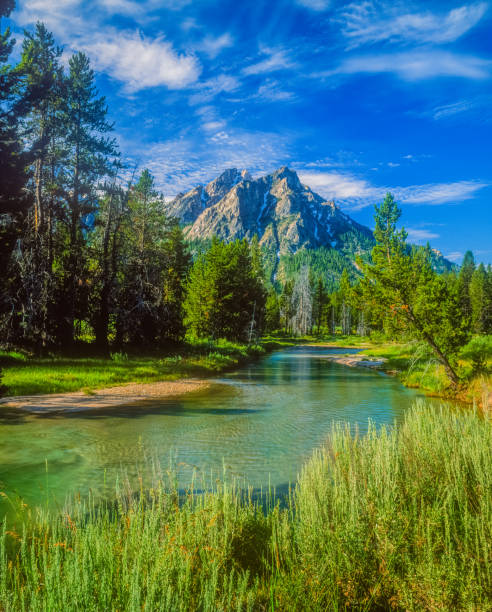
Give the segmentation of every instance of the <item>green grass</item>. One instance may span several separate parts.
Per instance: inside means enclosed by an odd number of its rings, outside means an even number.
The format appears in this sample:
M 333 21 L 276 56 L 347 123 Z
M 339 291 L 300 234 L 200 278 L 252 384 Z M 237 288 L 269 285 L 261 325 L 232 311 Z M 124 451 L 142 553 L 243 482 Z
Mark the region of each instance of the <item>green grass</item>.
M 385 358 L 384 368 L 387 371 L 397 373 L 400 379 L 405 386 L 423 389 L 426 394 L 459 399 L 471 403 L 486 404 L 486 400 L 482 399 L 492 390 L 491 362 L 489 362 L 487 371 L 480 375 L 473 375 L 470 360 L 460 359 L 457 368 L 462 380 L 461 384 L 457 389 L 452 387 L 443 367 L 437 360 L 425 344 L 417 342 L 408 343 L 387 343 L 364 350 L 363 354 L 371 358 Z
M 327 447 L 316 452 L 305 467 L 286 504 L 266 503 L 266 508 L 238 487 L 217 482 L 210 493 L 198 494 L 191 488 L 181 499 L 174 483 L 155 483 L 151 489 L 124 494 L 120 492 L 116 504 L 77 501 L 60 516 L 20 509 L 15 525 L 4 526 L 0 536 L 0 610 L 117 610 L 122 611 L 191 610 L 461 610 L 486 611 L 492 606 L 492 423 L 471 410 L 463 413 L 432 409 L 420 402 L 408 414 L 399 429 L 370 430 L 365 437 L 352 436 L 346 426 L 335 426 Z
M 0 363 L 3 375 L 2 383 L 7 387 L 7 395 L 11 396 L 65 392 L 83 390 L 89 393 L 95 389 L 132 382 L 149 382 L 171 380 L 188 377 L 202 377 L 235 367 L 265 352 L 262 346 L 247 346 L 220 340 L 216 342 L 200 341 L 186 344 L 176 349 L 174 354 L 160 356 L 155 354 L 146 356 L 117 353 L 110 358 L 80 357 L 66 357 L 34 358 L 22 353 L 8 352 L 0 352 Z

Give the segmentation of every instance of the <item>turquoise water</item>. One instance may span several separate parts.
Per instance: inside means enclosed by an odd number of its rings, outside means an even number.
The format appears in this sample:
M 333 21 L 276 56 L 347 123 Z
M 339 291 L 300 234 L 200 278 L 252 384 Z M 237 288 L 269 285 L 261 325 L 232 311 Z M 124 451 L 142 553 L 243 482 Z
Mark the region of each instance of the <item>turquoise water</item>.
M 19 496 L 31 505 L 41 504 L 62 505 L 67 495 L 82 493 L 110 494 L 116 480 L 125 477 L 134 485 L 141 474 L 146 479 L 159 463 L 165 470 L 171 464 L 178 473 L 182 485 L 188 484 L 193 472 L 221 477 L 224 469 L 229 476 L 240 477 L 256 488 L 269 484 L 280 487 L 294 481 L 301 467 L 314 449 L 326 442 L 333 421 L 347 421 L 364 433 L 370 419 L 378 425 L 396 423 L 420 394 L 402 386 L 397 380 L 374 371 L 335 364 L 326 359 L 326 355 L 351 351 L 312 347 L 295 347 L 271 355 L 214 381 L 212 388 L 173 399 L 133 406 L 55 416 L 26 415 L 18 412 L 0 413 L 0 491 Z

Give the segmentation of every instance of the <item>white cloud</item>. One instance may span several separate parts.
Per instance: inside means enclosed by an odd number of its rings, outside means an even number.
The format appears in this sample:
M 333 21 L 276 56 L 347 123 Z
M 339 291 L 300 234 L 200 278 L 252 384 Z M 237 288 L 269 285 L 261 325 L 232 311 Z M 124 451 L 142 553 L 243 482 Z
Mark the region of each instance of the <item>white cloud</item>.
M 355 204 L 361 200 L 373 199 L 378 197 L 385 191 L 371 185 L 368 181 L 355 177 L 351 175 L 338 172 L 308 172 L 298 171 L 301 182 L 311 187 L 314 191 L 318 191 L 322 196 L 328 199 L 333 199 L 341 201 L 351 201 Z M 368 202 L 361 207 L 371 204 Z
M 197 58 L 190 54 L 179 53 L 163 36 L 156 38 L 147 38 L 137 32 L 119 30 L 102 25 L 101 9 L 111 12 L 117 12 L 139 16 L 163 4 L 157 0 L 148 0 L 144 2 L 136 2 L 132 0 L 101 0 L 97 3 L 84 3 L 80 0 L 25 0 L 13 18 L 21 25 L 29 25 L 41 20 L 66 46 L 64 56 L 75 50 L 84 51 L 90 58 L 94 68 L 125 84 L 126 89 L 131 92 L 157 86 L 164 86 L 170 89 L 182 89 L 197 81 L 202 69 Z M 166 8 L 177 8 L 177 2 L 165 2 Z
M 487 10 L 487 4 L 482 2 L 466 5 L 453 9 L 445 14 L 439 14 L 428 11 L 422 12 L 406 12 L 406 6 L 400 3 L 394 3 L 371 1 L 354 2 L 340 11 L 337 21 L 342 23 L 342 32 L 349 41 L 352 47 L 386 41 L 395 42 L 411 42 L 440 44 L 454 41 L 466 33 L 478 23 Z
M 234 42 L 233 37 L 227 32 L 218 37 L 207 36 L 199 43 L 195 47 L 197 51 L 202 51 L 212 59 L 216 57 L 220 54 L 223 49 L 233 46 Z
M 258 62 L 245 67 L 242 71 L 244 75 L 254 75 L 288 69 L 295 67 L 296 65 L 289 56 L 288 52 L 283 49 L 272 49 L 264 48 L 261 53 L 267 56 L 266 58 Z
M 163 39 L 148 39 L 137 33 L 110 31 L 98 32 L 94 37 L 81 39 L 73 43 L 77 48 L 88 54 L 95 68 L 124 83 L 128 91 L 137 91 L 151 87 L 164 86 L 170 89 L 182 89 L 197 81 L 201 71 L 200 64 L 194 56 L 176 53 L 171 44 Z
M 412 81 L 437 77 L 459 77 L 473 79 L 485 79 L 491 76 L 492 61 L 469 55 L 456 54 L 451 52 L 431 50 L 417 50 L 415 51 L 389 54 L 367 55 L 351 57 L 342 62 L 340 66 L 332 71 L 327 72 L 318 76 L 331 76 L 339 74 L 376 73 L 393 73 L 405 80 Z
M 450 183 L 441 183 L 407 186 L 377 186 L 364 179 L 348 173 L 334 172 L 307 172 L 299 171 L 299 175 L 302 182 L 327 199 L 334 199 L 344 204 L 352 210 L 358 210 L 372 205 L 390 191 L 398 202 L 409 204 L 435 205 L 444 204 L 455 204 L 473 198 L 480 190 L 490 185 L 486 183 L 477 181 L 462 181 Z
M 463 258 L 464 254 L 464 253 L 459 251 L 455 251 L 445 255 L 445 258 L 455 263 L 459 261 Z
M 440 237 L 440 235 L 434 232 L 425 229 L 413 228 L 405 227 L 408 237 L 411 242 L 417 243 L 426 242 L 430 240 L 435 239 Z
M 295 0 L 297 4 L 314 11 L 324 11 L 329 8 L 331 4 L 331 0 Z

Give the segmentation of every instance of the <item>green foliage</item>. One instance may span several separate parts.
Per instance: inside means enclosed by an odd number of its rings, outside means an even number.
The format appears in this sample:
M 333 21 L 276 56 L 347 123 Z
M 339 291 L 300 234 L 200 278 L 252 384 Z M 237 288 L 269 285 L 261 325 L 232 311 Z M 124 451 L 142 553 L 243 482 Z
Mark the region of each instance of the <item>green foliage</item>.
M 460 355 L 466 359 L 471 360 L 474 374 L 482 373 L 486 371 L 487 361 L 492 358 L 492 335 L 487 335 L 483 336 L 476 336 L 461 349 Z
M 252 333 L 257 337 L 261 331 L 263 324 L 266 295 L 259 258 L 253 255 L 246 240 L 226 244 L 215 238 L 209 250 L 198 256 L 190 272 L 184 306 L 186 314 L 185 322 L 191 335 L 196 337 L 225 338 L 232 340 L 249 340 Z
M 349 426 L 334 426 L 328 446 L 315 452 L 283 506 L 274 502 L 272 492 L 259 499 L 237 484 L 196 480 L 190 488 L 180 492 L 173 478 L 157 477 L 148 490 L 142 487 L 136 492 L 118 489 L 116 504 L 97 500 L 74 500 L 60 515 L 19 509 L 15 527 L 4 524 L 0 530 L 0 607 L 10 610 L 268 610 L 466 610 L 489 610 L 492 605 L 491 503 L 492 423 L 472 411 L 463 413 L 417 404 L 405 417 L 401 427 L 377 430 L 371 426 L 366 436 L 352 436 Z
M 458 384 L 458 376 L 453 365 L 460 348 L 466 343 L 469 336 L 466 315 L 460 306 L 460 287 L 452 275 L 440 276 L 433 270 L 429 248 L 409 250 L 405 242 L 406 234 L 404 230 L 396 231 L 396 225 L 402 213 L 389 193 L 380 207 L 376 207 L 376 227 L 375 231 L 376 243 L 372 253 L 372 263 L 364 266 L 365 278 L 365 290 L 377 307 L 392 315 L 402 330 L 427 343 L 445 369 L 452 385 Z

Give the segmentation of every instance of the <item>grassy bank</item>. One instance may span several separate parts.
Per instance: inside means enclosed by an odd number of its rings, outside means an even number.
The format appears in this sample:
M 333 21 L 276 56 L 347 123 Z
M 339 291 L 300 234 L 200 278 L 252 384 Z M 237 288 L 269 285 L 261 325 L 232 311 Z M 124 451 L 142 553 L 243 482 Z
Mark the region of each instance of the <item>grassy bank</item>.
M 458 388 L 452 388 L 443 367 L 423 344 L 415 342 L 398 344 L 392 343 L 387 343 L 364 350 L 363 354 L 371 358 L 383 358 L 385 362 L 383 368 L 387 372 L 396 374 L 405 386 L 422 389 L 427 395 L 461 400 L 470 403 L 475 403 L 484 407 L 492 400 L 492 377 L 490 373 L 491 368 L 489 363 L 488 372 L 478 375 L 473 375 L 471 362 L 461 358 L 458 364 L 458 370 L 463 380 Z
M 3 374 L 2 382 L 7 388 L 6 394 L 11 396 L 65 392 L 83 390 L 88 392 L 92 390 L 132 382 L 150 382 L 172 380 L 189 377 L 205 377 L 228 369 L 232 369 L 263 354 L 267 350 L 275 347 L 273 339 L 266 347 L 261 345 L 249 346 L 220 340 L 216 342 L 198 341 L 181 345 L 168 354 L 147 354 L 117 353 L 107 358 L 54 356 L 38 358 L 19 352 L 0 352 L 0 364 Z
M 78 502 L 59 516 L 40 514 L 23 509 L 15 526 L 4 526 L 0 538 L 0 610 L 344 610 L 491 610 L 492 597 L 492 423 L 471 411 L 461 414 L 432 410 L 418 403 L 397 430 L 370 431 L 366 436 L 353 438 L 346 427 L 335 427 L 328 447 L 315 453 L 304 469 L 286 507 L 271 502 L 266 510 L 238 488 L 217 483 L 213 492 L 205 494 L 188 493 L 180 504 L 173 485 L 156 485 L 143 495 L 119 495 L 118 506 Z

